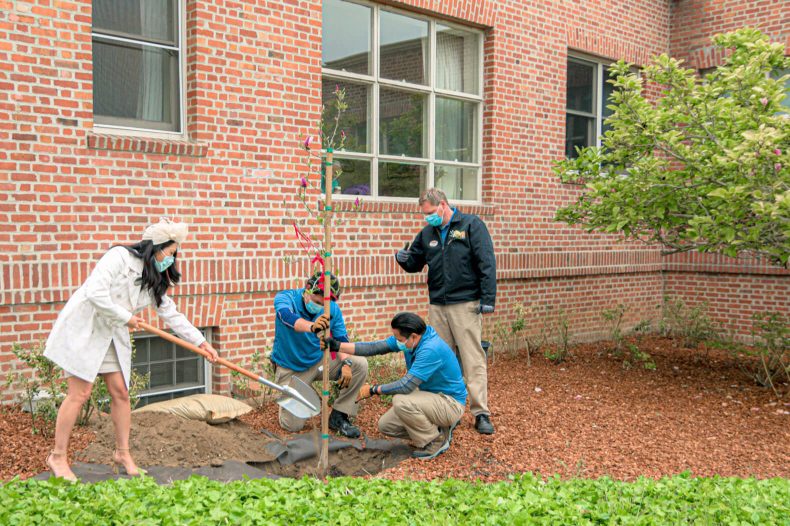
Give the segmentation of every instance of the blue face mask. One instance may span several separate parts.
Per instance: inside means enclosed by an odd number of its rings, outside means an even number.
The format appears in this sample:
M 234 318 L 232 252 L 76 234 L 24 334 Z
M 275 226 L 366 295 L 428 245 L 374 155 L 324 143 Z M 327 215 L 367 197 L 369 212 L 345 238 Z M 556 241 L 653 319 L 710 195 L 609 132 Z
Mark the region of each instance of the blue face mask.
M 323 312 L 324 311 L 324 307 L 315 303 L 311 301 L 306 301 L 305 306 L 308 312 L 313 315 L 319 314 Z
M 406 342 L 396 341 L 396 344 L 399 350 L 403 352 L 410 351 L 412 350 L 404 343 Z
M 442 223 L 442 218 L 439 214 L 435 213 L 433 213 L 425 217 L 426 222 L 431 226 L 435 227 L 439 227 Z
M 175 259 L 173 256 L 165 256 L 162 261 L 155 260 L 155 264 L 158 271 L 162 273 L 174 263 Z

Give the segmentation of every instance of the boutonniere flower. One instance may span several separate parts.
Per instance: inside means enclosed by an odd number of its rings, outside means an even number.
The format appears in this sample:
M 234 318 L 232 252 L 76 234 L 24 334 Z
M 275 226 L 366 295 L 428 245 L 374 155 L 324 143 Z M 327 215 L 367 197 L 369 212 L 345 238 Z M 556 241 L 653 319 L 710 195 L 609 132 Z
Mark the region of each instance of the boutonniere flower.
M 466 231 L 462 230 L 453 230 L 449 232 L 452 239 L 457 240 L 465 239 L 466 237 Z

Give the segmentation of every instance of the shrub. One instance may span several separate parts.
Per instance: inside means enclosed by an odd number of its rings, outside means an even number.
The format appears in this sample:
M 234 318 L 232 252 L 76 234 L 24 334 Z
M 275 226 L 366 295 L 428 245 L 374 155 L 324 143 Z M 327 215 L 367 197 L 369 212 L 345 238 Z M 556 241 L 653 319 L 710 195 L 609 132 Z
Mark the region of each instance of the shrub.
M 39 341 L 27 347 L 17 343 L 12 344 L 12 354 L 29 368 L 29 372 L 17 372 L 9 374 L 6 381 L 6 388 L 20 391 L 22 404 L 24 409 L 30 411 L 32 422 L 32 432 L 47 437 L 52 435 L 59 405 L 65 395 L 66 387 L 66 382 L 62 377 L 61 370 L 51 361 L 43 355 L 45 347 L 43 342 Z
M 570 342 L 569 321 L 564 309 L 559 308 L 553 322 L 548 322 L 552 336 L 552 348 L 548 349 L 544 351 L 544 356 L 556 364 L 563 362 L 570 355 Z
M 751 347 L 731 341 L 729 346 L 741 369 L 745 371 L 759 386 L 771 388 L 777 396 L 781 396 L 776 386 L 777 382 L 784 380 L 790 383 L 790 330 L 788 316 L 775 312 L 763 312 L 753 314 L 752 339 L 753 343 Z
M 252 407 L 258 409 L 262 407 L 273 393 L 273 389 L 261 385 L 262 391 L 250 387 L 250 379 L 235 371 L 231 371 L 231 379 L 234 396 L 247 398 Z M 256 347 L 252 354 L 240 361 L 238 365 L 255 373 L 267 379 L 274 381 L 275 373 L 274 366 L 270 359 L 272 348 L 268 343 L 262 350 Z
M 716 325 L 708 315 L 708 305 L 706 301 L 691 308 L 680 299 L 665 297 L 663 318 L 661 324 L 661 332 L 666 336 L 680 339 L 683 346 L 690 348 L 694 348 L 704 341 L 709 340 L 715 340 L 719 338 L 719 331 Z

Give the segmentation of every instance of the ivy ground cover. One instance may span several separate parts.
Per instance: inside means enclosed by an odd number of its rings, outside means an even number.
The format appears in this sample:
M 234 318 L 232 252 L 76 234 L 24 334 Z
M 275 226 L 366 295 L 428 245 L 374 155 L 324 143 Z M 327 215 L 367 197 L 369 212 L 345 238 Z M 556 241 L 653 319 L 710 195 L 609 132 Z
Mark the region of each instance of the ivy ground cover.
M 13 480 L 0 488 L 0 525 L 51 524 L 308 524 L 482 524 L 790 524 L 790 481 L 783 479 L 696 478 L 683 474 L 658 480 L 643 478 L 628 483 L 607 478 L 562 480 L 558 478 L 543 479 L 530 475 L 518 476 L 509 481 L 488 484 L 449 480 L 437 482 L 374 480 L 339 478 L 324 482 L 314 479 L 252 480 L 221 484 L 198 476 L 162 487 L 149 478 L 73 485 L 60 481 Z

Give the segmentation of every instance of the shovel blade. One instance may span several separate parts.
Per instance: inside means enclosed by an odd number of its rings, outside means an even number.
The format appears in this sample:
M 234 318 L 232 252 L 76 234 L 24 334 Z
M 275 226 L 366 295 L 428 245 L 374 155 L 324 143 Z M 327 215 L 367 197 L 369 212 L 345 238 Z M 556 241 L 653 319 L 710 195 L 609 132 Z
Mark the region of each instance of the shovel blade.
M 315 390 L 297 377 L 292 377 L 289 386 L 284 386 L 284 396 L 277 400 L 278 404 L 293 415 L 298 418 L 306 419 L 318 415 L 320 411 L 321 402 Z

